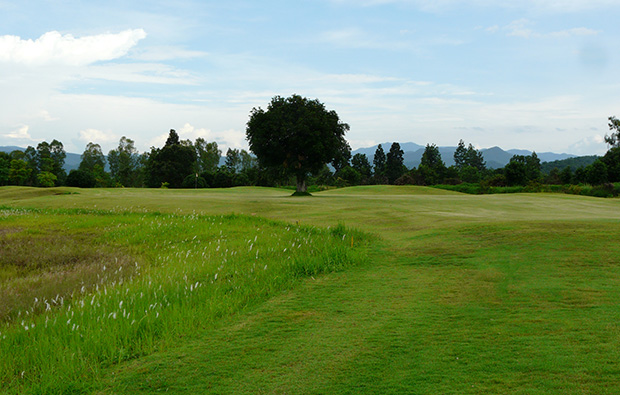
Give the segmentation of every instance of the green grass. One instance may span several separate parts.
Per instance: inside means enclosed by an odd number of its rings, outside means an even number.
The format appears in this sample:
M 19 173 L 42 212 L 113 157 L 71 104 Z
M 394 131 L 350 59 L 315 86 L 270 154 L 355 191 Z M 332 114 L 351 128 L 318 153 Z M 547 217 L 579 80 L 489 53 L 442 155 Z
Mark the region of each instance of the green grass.
M 263 217 L 322 228 L 342 224 L 375 234 L 369 263 L 299 280 L 244 307 L 210 319 L 197 315 L 189 325 L 174 319 L 168 327 L 174 335 L 162 338 L 157 346 L 123 357 L 120 361 L 85 375 L 96 378 L 74 389 L 107 393 L 370 393 L 406 393 L 615 394 L 620 390 L 620 304 L 620 275 L 618 235 L 620 228 L 620 200 L 554 194 L 468 195 L 428 188 L 385 186 L 347 188 L 316 193 L 310 198 L 291 198 L 288 190 L 240 188 L 222 191 L 79 190 L 79 195 L 36 194 L 17 188 L 0 188 L 0 203 L 14 207 L 106 209 L 124 218 L 151 216 L 173 223 L 199 215 L 246 214 L 243 219 L 251 224 Z M 157 270 L 179 266 L 171 261 L 157 261 L 169 253 L 144 254 L 129 232 L 101 238 L 102 247 L 123 241 L 125 253 L 153 261 Z M 182 226 L 175 232 L 155 234 L 149 242 L 186 237 L 190 228 Z M 275 222 L 273 232 L 278 234 L 285 226 Z M 175 213 L 171 216 L 148 214 L 153 211 Z M 238 230 L 246 239 L 247 223 Z M 45 391 L 44 387 L 26 386 L 31 389 Z M 341 238 L 327 235 L 328 241 Z
M 198 330 L 211 326 L 219 319 L 246 309 L 290 287 L 303 278 L 341 270 L 363 260 L 363 255 L 353 250 L 366 240 L 363 234 L 338 226 L 328 230 L 288 225 L 246 216 L 211 216 L 163 214 L 141 214 L 69 210 L 26 210 L 0 209 L 0 226 L 13 250 L 1 267 L 36 266 L 37 270 L 23 270 L 19 276 L 5 276 L 1 288 L 18 295 L 18 301 L 2 300 L 8 311 L 5 324 L 0 326 L 0 380 L 11 392 L 58 393 L 91 391 L 104 367 L 169 347 Z M 128 265 L 100 256 L 92 263 L 84 254 L 84 249 L 102 244 L 114 251 L 126 251 L 132 256 L 139 256 L 142 262 Z M 37 242 L 20 242 L 31 238 L 48 243 L 52 234 L 59 234 L 42 254 L 32 248 Z M 90 243 L 78 248 L 71 236 L 75 234 L 95 234 Z M 47 287 L 22 287 L 24 283 L 40 283 L 43 270 L 49 273 Z M 34 261 L 42 256 L 57 256 L 53 259 L 39 259 L 36 264 L 20 264 L 21 260 Z M 58 281 L 67 278 L 67 272 L 72 278 L 82 276 L 83 282 Z M 58 294 L 49 295 L 50 285 L 56 285 Z M 11 256 L 20 261 L 14 266 Z M 94 269 L 99 275 L 91 279 Z

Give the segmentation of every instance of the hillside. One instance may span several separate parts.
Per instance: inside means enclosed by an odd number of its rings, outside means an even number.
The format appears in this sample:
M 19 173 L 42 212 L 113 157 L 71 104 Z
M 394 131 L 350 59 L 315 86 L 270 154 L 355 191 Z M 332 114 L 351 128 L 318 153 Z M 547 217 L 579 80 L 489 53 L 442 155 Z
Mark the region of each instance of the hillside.
M 553 168 L 557 168 L 560 172 L 567 167 L 569 167 L 573 170 L 580 168 L 585 167 L 591 164 L 599 158 L 599 156 L 594 155 L 592 156 L 586 156 L 570 158 L 542 163 L 541 169 L 543 173 L 549 173 Z

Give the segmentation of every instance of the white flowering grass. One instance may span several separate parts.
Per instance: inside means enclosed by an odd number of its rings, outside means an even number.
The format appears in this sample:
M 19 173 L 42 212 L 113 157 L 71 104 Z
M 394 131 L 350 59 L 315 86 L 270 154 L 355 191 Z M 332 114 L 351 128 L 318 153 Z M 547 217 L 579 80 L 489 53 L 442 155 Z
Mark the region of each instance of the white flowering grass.
M 0 229 L 13 229 L 11 237 L 54 229 L 78 235 L 91 234 L 90 238 L 81 238 L 93 247 L 105 246 L 110 262 L 92 262 L 99 275 L 91 280 L 92 268 L 76 262 L 77 269 L 66 267 L 71 273 L 86 273 L 89 280 L 73 284 L 73 288 L 60 290 L 54 297 L 32 291 L 31 305 L 7 315 L 0 325 L 0 378 L 3 388 L 13 392 L 58 393 L 87 390 L 91 380 L 96 380 L 101 369 L 116 363 L 161 349 L 212 325 L 219 319 L 256 304 L 291 286 L 300 278 L 343 269 L 364 259 L 363 235 L 340 226 L 330 230 L 295 226 L 249 217 L 231 215 L 210 217 L 193 215 L 117 213 L 75 210 L 0 210 Z M 52 255 L 63 249 L 63 245 L 54 245 L 47 253 Z M 11 279 L 5 279 L 2 286 L 11 287 Z M 40 275 L 46 268 L 39 268 L 35 274 Z

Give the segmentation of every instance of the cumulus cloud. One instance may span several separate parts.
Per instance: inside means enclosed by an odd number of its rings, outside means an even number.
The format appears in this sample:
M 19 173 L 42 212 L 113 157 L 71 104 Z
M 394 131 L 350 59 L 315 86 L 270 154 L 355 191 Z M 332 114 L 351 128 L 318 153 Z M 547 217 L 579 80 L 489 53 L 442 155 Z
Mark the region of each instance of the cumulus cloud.
M 119 140 L 118 136 L 108 132 L 104 132 L 96 129 L 89 128 L 79 132 L 79 137 L 78 137 L 80 141 L 89 142 L 107 143 L 112 142 Z
M 216 132 L 202 128 L 197 128 L 188 123 L 186 123 L 182 128 L 177 131 L 181 139 L 187 139 L 194 140 L 200 137 L 208 141 L 213 141 L 217 142 L 219 147 L 224 153 L 228 148 L 247 149 L 247 144 L 245 140 L 245 132 L 231 129 Z
M 24 125 L 18 129 L 5 134 L 2 136 L 12 139 L 30 141 L 34 141 L 29 133 L 29 127 L 28 125 Z
M 76 66 L 82 66 L 96 62 L 115 59 L 123 56 L 141 40 L 146 37 L 146 32 L 141 29 L 124 30 L 119 33 L 110 33 L 81 37 L 77 38 L 70 34 L 63 35 L 57 31 L 46 32 L 36 40 L 24 39 L 18 36 L 8 35 L 0 36 L 0 62 L 6 62 L 30 65 L 61 64 Z
M 213 141 L 217 142 L 220 150 L 225 153 L 228 148 L 244 149 L 248 150 L 248 146 L 245 140 L 245 133 L 242 131 L 231 129 L 219 131 L 213 131 L 209 129 L 195 127 L 189 123 L 185 123 L 180 129 L 175 129 L 181 140 L 189 140 L 194 141 L 199 137 L 204 139 L 209 142 Z M 150 142 L 151 146 L 160 147 L 164 145 L 169 133 L 165 133 L 155 137 Z
M 569 152 L 579 155 L 590 155 L 594 152 L 595 154 L 602 155 L 606 152 L 607 148 L 604 138 L 601 134 L 596 134 L 584 138 L 569 146 L 568 149 Z

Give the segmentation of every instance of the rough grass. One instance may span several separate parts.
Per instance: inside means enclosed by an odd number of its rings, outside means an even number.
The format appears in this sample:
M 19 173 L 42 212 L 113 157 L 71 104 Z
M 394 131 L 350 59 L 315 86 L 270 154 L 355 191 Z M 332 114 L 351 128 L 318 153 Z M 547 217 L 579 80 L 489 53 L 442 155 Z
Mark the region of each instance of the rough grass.
M 341 223 L 379 235 L 371 253 L 372 264 L 311 278 L 236 314 L 223 316 L 199 329 L 184 333 L 182 324 L 166 347 L 109 367 L 99 373 L 105 378 L 87 388 L 107 393 L 369 393 L 400 394 L 404 393 L 613 394 L 620 392 L 620 365 L 617 351 L 620 347 L 620 269 L 617 261 L 620 251 L 616 236 L 620 230 L 620 201 L 558 194 L 468 195 L 415 187 L 360 187 L 320 192 L 309 198 L 289 198 L 290 190 L 244 188 L 218 191 L 80 190 L 80 195 L 56 195 L 20 198 L 18 188 L 0 188 L 0 201 L 11 206 L 101 208 L 139 212 L 162 212 L 219 215 L 232 212 L 326 227 Z M 161 241 L 173 233 L 157 235 Z
M 38 242 L 13 243 L 6 241 L 12 251 L 5 266 L 34 267 L 38 275 L 27 269 L 23 275 L 5 279 L 5 288 L 11 290 L 19 301 L 30 301 L 30 306 L 3 300 L 11 310 L 9 318 L 0 328 L 0 381 L 8 392 L 59 393 L 92 391 L 104 367 L 169 347 L 198 330 L 210 327 L 218 321 L 288 289 L 303 278 L 339 271 L 364 260 L 364 253 L 355 251 L 367 240 L 363 234 L 338 226 L 328 230 L 288 225 L 249 217 L 93 212 L 70 210 L 24 210 L 6 209 L 0 212 L 0 228 L 13 230 L 19 228 L 20 232 L 6 231 L 2 237 L 30 234 L 43 243 L 51 241 L 50 231 L 60 225 L 70 234 L 97 235 L 80 247 L 73 246 L 70 237 L 58 236 L 55 244 L 46 246 L 45 259 L 38 264 L 31 264 L 21 256 L 40 257 L 30 251 Z M 126 250 L 141 258 L 141 263 L 128 268 L 98 255 L 94 262 L 84 251 L 97 245 Z M 78 285 L 58 282 L 58 266 L 73 266 L 71 277 L 81 281 Z M 28 286 L 40 281 L 43 287 L 34 289 L 24 285 L 24 277 Z M 96 281 L 88 283 L 93 272 L 97 272 Z M 44 291 L 49 290 L 58 292 L 51 296 Z

